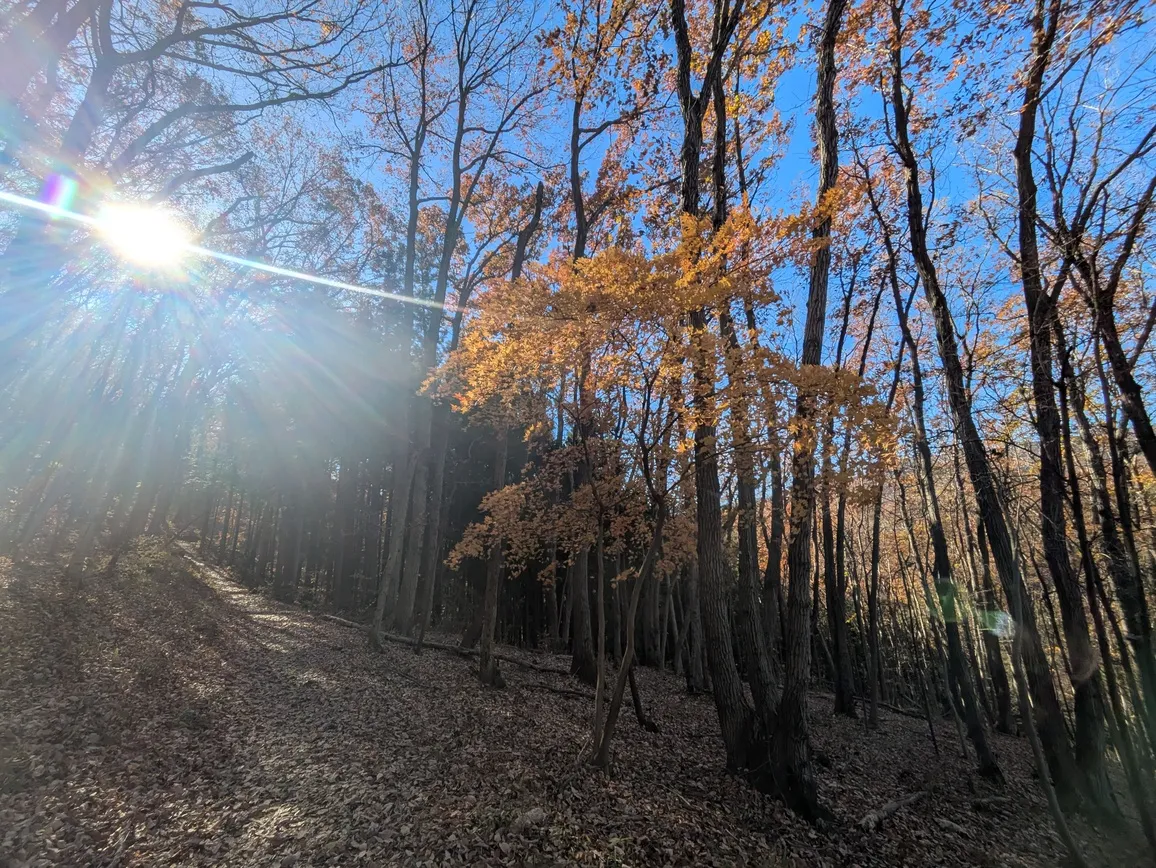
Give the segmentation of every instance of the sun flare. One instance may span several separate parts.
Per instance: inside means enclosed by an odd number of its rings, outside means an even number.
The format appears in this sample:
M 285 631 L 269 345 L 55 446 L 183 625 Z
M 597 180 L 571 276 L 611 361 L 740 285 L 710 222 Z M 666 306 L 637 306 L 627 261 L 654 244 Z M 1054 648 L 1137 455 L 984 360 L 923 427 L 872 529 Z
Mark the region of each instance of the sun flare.
M 106 206 L 100 213 L 97 224 L 100 233 L 110 247 L 125 259 L 146 267 L 163 268 L 176 266 L 191 247 L 192 241 L 188 230 L 172 213 L 166 210 L 133 204 L 116 203 Z

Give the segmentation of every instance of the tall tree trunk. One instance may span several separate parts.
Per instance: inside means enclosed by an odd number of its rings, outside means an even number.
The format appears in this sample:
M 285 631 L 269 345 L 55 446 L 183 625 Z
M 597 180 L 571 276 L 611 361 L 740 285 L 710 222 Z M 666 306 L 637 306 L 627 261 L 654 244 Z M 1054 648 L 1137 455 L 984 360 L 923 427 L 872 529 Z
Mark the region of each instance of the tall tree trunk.
M 389 502 L 389 534 L 385 563 L 379 582 L 371 633 L 371 642 L 377 645 L 383 628 L 386 610 L 394 605 L 402 578 L 401 574 L 410 513 L 411 494 L 416 463 L 416 447 L 413 436 L 413 405 L 417 399 L 410 394 L 400 402 L 396 422 L 397 430 L 406 435 L 394 445 L 392 465 L 392 483 Z M 426 33 L 417 56 L 421 77 L 422 97 L 419 103 L 421 112 L 408 155 L 408 205 L 402 295 L 413 299 L 416 282 L 417 242 L 421 206 L 420 189 L 424 148 L 428 127 L 426 89 L 426 66 L 430 44 Z M 414 331 L 413 309 L 403 303 L 400 307 L 398 344 L 408 362 Z
M 278 561 L 278 568 L 274 581 L 274 596 L 279 599 L 289 601 L 293 599 L 300 567 L 302 539 L 304 531 L 304 506 L 303 497 L 299 494 L 295 499 L 291 497 L 282 526 L 281 537 L 278 541 L 279 556 Z
M 785 614 L 782 596 L 782 560 L 785 523 L 785 502 L 781 460 L 777 443 L 772 441 L 769 460 L 771 489 L 769 529 L 766 536 L 767 564 L 763 579 L 762 596 L 762 613 L 765 633 L 773 665 L 780 667 L 784 656 L 782 647 L 785 634 Z
M 429 515 L 425 543 L 422 554 L 419 588 L 420 592 L 418 640 L 415 650 L 420 649 L 426 631 L 430 624 L 442 550 L 442 532 L 446 523 L 444 500 L 446 486 L 445 473 L 448 449 L 449 429 L 449 408 L 439 404 L 434 410 L 434 430 L 432 448 L 432 461 Z
M 834 713 L 855 717 L 854 691 L 845 608 L 845 565 L 841 548 L 843 540 L 836 540 L 831 504 L 831 478 L 834 472 L 832 460 L 835 435 L 834 416 L 828 418 L 822 448 L 822 468 L 821 533 L 823 552 L 823 580 L 827 610 L 827 621 L 832 645 L 834 700 Z M 841 369 L 856 280 L 853 275 L 842 305 L 842 320 L 835 349 L 834 369 Z M 850 429 L 846 433 L 849 448 Z
M 1156 856 L 1156 830 L 1144 785 L 1144 775 L 1131 738 L 1118 685 L 1108 636 L 1096 591 L 1099 581 L 1099 569 L 1088 537 L 1079 478 L 1072 447 L 1069 401 L 1069 387 L 1072 381 L 1071 372 L 1062 343 L 1060 347 L 1062 376 L 1058 384 L 1060 418 L 1062 426 L 1062 441 L 1074 525 L 1076 529 L 1090 608 L 1109 697 L 1108 722 L 1114 744 L 1124 770 L 1134 809 L 1139 816 L 1142 829 L 1149 843 L 1152 853 Z M 1139 709 L 1142 719 L 1145 710 Z
M 788 554 L 787 632 L 785 678 L 776 733 L 776 757 L 788 802 L 806 815 L 814 816 L 819 813 L 817 789 L 810 752 L 806 715 L 807 685 L 810 667 L 810 636 L 811 530 L 815 501 L 814 478 L 816 397 L 804 388 L 798 390 L 795 412 L 797 433 L 792 450 L 792 480 Z M 818 44 L 815 116 L 819 169 L 818 203 L 822 215 L 812 234 L 816 245 L 810 265 L 808 298 L 801 363 L 803 368 L 821 365 L 830 265 L 831 217 L 823 210 L 830 207 L 827 196 L 835 186 L 838 174 L 838 136 L 834 94 L 836 71 L 836 47 L 846 0 L 828 0 Z
M 443 505 L 445 493 L 445 471 L 448 449 L 450 417 L 448 404 L 441 402 L 432 408 L 431 481 L 424 545 L 421 554 L 421 568 L 414 580 L 415 592 L 419 586 L 422 590 L 421 614 L 418 641 L 414 649 L 419 652 L 432 615 L 433 603 L 441 551 L 441 534 L 445 521 Z M 527 224 L 518 233 L 510 274 L 511 281 L 519 279 L 524 266 L 529 242 L 539 227 L 544 196 L 544 185 L 540 182 L 536 189 L 533 210 Z M 460 340 L 463 319 L 460 309 L 453 322 L 453 330 L 449 348 L 450 352 L 457 348 Z
M 660 600 L 660 588 L 658 582 L 650 582 L 643 592 L 643 598 L 640 618 L 642 630 L 641 652 L 638 656 L 641 662 L 646 665 L 661 666 L 661 655 L 660 651 L 661 641 L 660 614 L 662 610 Z
M 911 330 L 897 281 L 892 280 L 892 290 L 901 331 L 911 359 L 912 389 L 912 409 L 915 422 L 915 448 L 921 482 L 919 487 L 932 544 L 932 573 L 943 621 L 947 650 L 948 687 L 958 691 L 969 738 L 975 747 L 980 775 L 1002 781 L 1002 775 L 993 750 L 989 742 L 965 658 L 959 628 L 961 618 L 957 598 L 958 594 L 942 519 L 926 425 L 924 386 L 918 348 Z
M 395 602 L 401 578 L 401 569 L 409 517 L 413 470 L 414 450 L 408 441 L 400 444 L 395 457 L 393 487 L 390 497 L 390 528 L 386 561 L 381 580 L 375 608 L 371 636 L 373 643 L 378 643 L 383 627 L 386 609 Z
M 684 667 L 688 693 L 694 695 L 708 692 L 704 662 L 702 617 L 699 602 L 700 575 L 697 563 L 692 563 L 686 573 L 682 584 L 684 611 L 681 654 L 684 658 Z
M 1028 312 L 1030 365 L 1036 426 L 1040 447 L 1039 482 L 1043 552 L 1060 605 L 1061 619 L 1069 654 L 1075 699 L 1076 735 L 1076 760 L 1083 774 L 1085 795 L 1101 810 L 1114 810 L 1103 759 L 1105 749 L 1104 706 L 1097 663 L 1093 654 L 1080 586 L 1068 555 L 1063 472 L 1061 460 L 1060 423 L 1053 386 L 1052 335 L 1055 313 L 1054 298 L 1044 289 L 1037 240 L 1037 190 L 1032 162 L 1037 112 L 1061 12 L 1061 0 L 1036 0 L 1031 22 L 1033 36 L 1030 63 L 1025 82 L 1014 151 L 1018 202 L 1017 210 L 1020 272 Z
M 1156 433 L 1143 398 L 1143 391 L 1135 376 L 1132 363 L 1124 349 L 1118 333 L 1114 308 L 1114 291 L 1100 289 L 1095 295 L 1094 314 L 1098 334 L 1119 394 L 1121 405 L 1132 423 L 1137 442 L 1152 473 L 1156 474 Z M 1155 176 L 1137 207 L 1136 226 L 1140 225 L 1151 203 L 1156 182 Z M 1101 286 L 1113 282 L 1099 280 L 1091 273 L 1087 261 L 1081 257 L 1080 262 L 1084 267 L 1085 279 L 1090 287 Z M 1135 242 L 1134 234 L 1129 240 Z
M 974 544 L 959 455 L 958 444 L 953 444 L 954 468 L 969 547 L 974 546 L 979 555 L 977 570 L 980 580 L 978 599 L 981 603 L 980 610 L 980 627 L 988 671 L 995 699 L 995 724 L 997 731 L 1007 734 L 1016 734 L 1016 727 L 1012 710 L 1011 691 L 1000 640 L 997 620 L 1002 613 L 997 598 L 991 574 L 990 559 L 986 539 L 986 531 L 982 522 L 976 526 Z
M 632 590 L 626 621 L 626 643 L 613 694 L 604 725 L 596 735 L 592 764 L 600 768 L 608 768 L 610 761 L 610 745 L 624 698 L 628 680 L 632 677 L 636 632 L 636 617 L 640 598 L 647 583 L 651 582 L 655 564 L 659 557 L 665 520 L 665 503 L 660 501 L 649 548 Z
M 339 461 L 337 488 L 334 503 L 334 519 L 331 544 L 333 548 L 332 581 L 336 603 L 339 610 L 347 611 L 353 607 L 352 559 L 353 537 L 353 524 L 359 475 L 357 463 L 347 447 Z
M 598 665 L 594 653 L 589 596 L 589 552 L 587 548 L 577 554 L 571 592 L 571 603 L 573 618 L 571 672 L 585 683 L 594 684 L 598 676 Z M 575 233 L 571 259 L 575 262 L 585 258 L 589 227 L 582 181 L 581 146 L 584 94 L 579 94 L 573 101 L 571 117 L 569 160 L 569 176 L 571 200 L 575 219 Z M 576 370 L 578 405 L 575 433 L 580 443 L 588 442 L 594 433 L 592 422 L 593 410 L 590 383 L 591 358 L 588 352 Z M 589 481 L 590 469 L 582 458 L 574 474 L 573 487 L 577 489 Z M 588 312 L 593 316 L 594 310 L 591 306 Z
M 1024 662 L 1032 690 L 1040 739 L 1057 789 L 1067 799 L 1077 794 L 1079 777 L 1066 736 L 1060 705 L 1042 648 L 1005 515 L 992 474 L 987 452 L 975 424 L 961 366 L 952 314 L 927 246 L 925 216 L 918 163 L 909 137 L 908 112 L 910 105 L 904 83 L 902 2 L 892 1 L 891 10 L 895 41 L 891 49 L 891 106 L 894 118 L 896 147 L 905 172 L 909 235 L 912 254 L 934 321 L 948 400 L 958 440 L 961 444 L 981 515 L 989 537 L 997 569 L 1009 600 L 1016 594 L 1015 609 L 1021 613 L 1020 629 L 1024 632 Z
M 1087 453 L 1091 476 L 1091 488 L 1100 532 L 1101 544 L 1107 557 L 1107 568 L 1113 582 L 1130 638 L 1134 644 L 1143 690 L 1143 708 L 1150 731 L 1156 730 L 1156 649 L 1153 642 L 1152 626 L 1146 598 L 1134 555 L 1119 525 L 1109 492 L 1108 476 L 1101 446 L 1094 434 L 1086 411 L 1084 389 L 1071 367 L 1066 337 L 1057 321 L 1054 325 L 1061 368 L 1061 380 L 1070 390 L 1070 406 Z M 1123 498 L 1127 497 L 1127 485 L 1117 491 Z M 1111 416 L 1111 405 L 1107 403 L 1105 410 L 1107 417 Z M 1117 450 L 1110 442 L 1110 449 L 1115 459 Z
M 433 458 L 431 444 L 434 408 L 431 400 L 423 394 L 415 399 L 414 457 L 413 476 L 411 484 L 409 518 L 405 534 L 404 565 L 398 588 L 398 594 L 392 620 L 393 627 L 399 633 L 408 634 L 412 631 L 414 611 L 422 562 L 423 545 L 428 534 L 431 462 Z M 428 371 L 432 370 L 434 362 L 427 353 Z
M 366 506 L 365 573 L 372 583 L 370 587 L 376 590 L 381 578 L 381 550 L 385 512 L 385 492 L 388 476 L 388 467 L 384 458 L 371 462 L 368 478 L 369 487 Z M 360 597 L 354 603 L 359 607 L 364 603 Z
M 482 683 L 502 688 L 504 684 L 493 649 L 500 591 L 503 555 L 503 540 L 499 538 L 492 543 L 486 565 L 486 579 L 482 612 L 482 625 L 479 664 L 479 676 Z M 504 429 L 497 433 L 497 446 L 494 467 L 494 489 L 498 490 L 505 486 L 506 469 L 508 449 L 508 432 Z
M 724 360 L 732 393 L 729 404 L 738 504 L 738 584 L 735 590 L 733 619 L 739 643 L 740 660 L 750 686 L 758 718 L 767 725 L 774 720 L 777 685 L 771 667 L 761 614 L 757 603 L 758 557 L 758 510 L 756 494 L 755 458 L 751 435 L 750 417 L 743 381 L 745 377 L 743 353 L 729 310 L 729 300 L 720 306 L 718 314 L 719 329 L 727 349 Z M 714 194 L 713 228 L 717 233 L 727 220 L 728 194 L 726 182 L 727 128 L 726 101 L 721 76 L 715 79 L 712 91 L 712 103 L 715 116 L 715 136 L 713 162 Z
M 604 526 L 602 511 L 599 509 L 595 551 L 595 574 L 597 594 L 596 615 L 596 641 L 597 669 L 595 685 L 595 698 L 591 741 L 597 754 L 602 732 L 602 715 L 604 704 L 604 687 L 606 679 L 607 657 L 606 649 L 607 629 L 606 578 L 605 571 Z
M 766 767 L 764 756 L 752 756 L 752 752 L 763 750 L 754 731 L 754 721 L 734 658 L 730 618 L 727 609 L 727 571 L 724 557 L 718 458 L 716 406 L 713 398 L 715 361 L 707 344 L 708 312 L 701 307 L 690 311 L 690 349 L 694 385 L 693 402 L 696 413 L 693 454 L 697 518 L 697 562 L 700 580 L 699 597 L 703 636 L 715 703 L 729 767 L 739 773 Z M 680 211 L 697 222 L 700 215 L 699 187 L 704 109 L 714 93 L 715 79 L 722 74 L 723 57 L 742 13 L 743 0 L 736 0 L 733 9 L 721 4 L 714 9 L 715 21 L 702 87 L 697 95 L 692 90 L 693 51 L 684 0 L 670 0 L 670 15 L 677 55 L 676 88 L 683 121 L 680 148 Z
M 234 499 L 236 495 L 236 485 L 235 474 L 230 474 L 230 480 L 226 503 L 224 522 L 216 554 L 218 562 L 223 562 L 226 546 L 228 542 L 231 521 L 231 517 L 234 512 Z M 239 522 L 239 514 L 237 519 Z
M 552 578 L 544 584 L 543 591 L 547 613 L 547 621 L 549 637 L 549 652 L 558 654 L 562 647 L 558 596 L 557 591 L 557 561 L 555 556 Z
M 868 729 L 879 729 L 878 710 L 882 688 L 882 667 L 880 641 L 879 572 L 882 507 L 883 503 L 883 486 L 880 482 L 873 504 L 869 578 L 867 594 L 868 624 L 868 645 L 869 663 L 868 668 L 869 694 Z
M 845 567 L 842 571 L 839 566 L 842 560 L 841 539 L 837 544 L 831 507 L 829 485 L 824 482 L 821 515 L 824 587 L 827 609 L 827 621 L 832 647 L 834 694 L 834 713 L 855 718 L 854 686 L 850 658 L 849 637 L 847 626 L 845 593 Z M 833 469 L 826 460 L 825 474 L 828 478 Z M 839 572 L 844 574 L 841 582 Z
M 1049 779 L 1046 750 L 1041 738 L 1041 731 L 1033 720 L 1030 712 L 1031 702 L 1031 691 L 1025 671 L 1023 655 L 1025 632 L 1021 627 L 1013 638 L 1011 657 L 1021 712 L 1039 779 L 1044 790 L 1050 814 L 1072 862 L 1078 868 L 1089 868 L 1087 863 L 1072 836 L 1064 815 L 1057 791 Z M 1011 596 L 1013 616 L 1017 624 L 1022 624 L 1025 618 L 1022 606 L 1025 597 L 1021 588 L 1015 587 Z
M 852 717 L 856 715 L 854 701 L 854 677 L 846 612 L 847 571 L 846 562 L 846 488 L 842 485 L 838 494 L 833 534 L 831 524 L 829 459 L 825 456 L 824 474 L 828 481 L 824 484 L 823 527 L 825 558 L 833 555 L 833 568 L 827 568 L 827 602 L 837 668 L 836 674 L 835 711 Z M 857 375 L 861 381 L 866 371 L 868 356 L 884 287 L 881 285 L 874 302 L 863 341 Z M 842 366 L 843 344 L 849 323 L 849 317 L 854 294 L 855 278 L 853 274 L 845 300 L 843 321 L 836 357 L 836 367 Z M 841 474 L 846 472 L 850 455 L 852 430 L 849 424 L 844 433 L 838 466 Z M 834 419 L 828 422 L 827 434 L 829 443 L 834 437 Z
M 589 548 L 584 548 L 576 555 L 571 576 L 572 634 L 572 654 L 570 671 L 584 683 L 593 684 L 597 681 L 597 662 L 595 658 L 591 617 L 589 581 Z

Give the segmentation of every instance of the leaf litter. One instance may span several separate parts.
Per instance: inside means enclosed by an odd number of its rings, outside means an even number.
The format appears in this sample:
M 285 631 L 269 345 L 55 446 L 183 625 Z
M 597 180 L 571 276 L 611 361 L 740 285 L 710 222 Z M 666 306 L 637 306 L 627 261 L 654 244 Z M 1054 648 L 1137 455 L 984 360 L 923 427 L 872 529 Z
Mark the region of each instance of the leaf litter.
M 690 696 L 672 672 L 638 671 L 642 699 L 661 732 L 647 733 L 626 712 L 616 734 L 610 775 L 582 763 L 592 708 L 573 682 L 559 674 L 505 665 L 506 690 L 481 687 L 469 658 L 392 643 L 375 653 L 360 632 L 249 591 L 219 570 L 142 543 L 108 575 L 93 577 L 80 592 L 61 592 L 57 566 L 43 562 L 0 567 L 0 868 L 44 866 L 547 866 L 1040 866 L 1062 864 L 1063 848 L 1051 828 L 1025 743 L 1000 735 L 996 744 L 1009 784 L 998 789 L 975 775 L 946 721 L 939 723 L 939 756 L 927 736 L 926 722 L 881 711 L 881 731 L 868 734 L 860 721 L 831 717 L 829 696 L 813 693 L 809 711 L 824 798 L 836 820 L 814 828 L 726 773 L 717 719 L 710 697 Z M 1099 829 L 1077 819 L 1074 826 L 1093 865 L 1141 865 L 1142 846 L 1120 829 Z M 860 821 L 874 810 L 923 791 L 872 830 Z M 506 648 L 510 657 L 564 669 L 567 658 Z

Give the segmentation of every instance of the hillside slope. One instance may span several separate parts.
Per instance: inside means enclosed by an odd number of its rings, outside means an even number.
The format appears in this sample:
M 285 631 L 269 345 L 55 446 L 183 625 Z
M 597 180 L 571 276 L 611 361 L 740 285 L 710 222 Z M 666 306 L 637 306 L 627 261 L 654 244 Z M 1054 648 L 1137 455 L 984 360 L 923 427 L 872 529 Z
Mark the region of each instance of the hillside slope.
M 1026 744 L 1004 737 L 997 744 L 1010 783 L 999 791 L 973 774 L 950 725 L 939 728 L 937 757 L 922 721 L 884 712 L 882 732 L 869 734 L 855 721 L 831 719 L 828 697 L 812 697 L 814 742 L 827 760 L 821 774 L 822 795 L 838 817 L 832 827 L 815 829 L 725 774 L 713 704 L 705 697 L 688 697 L 673 674 L 641 671 L 641 695 L 662 732 L 645 733 L 624 713 L 611 777 L 578 763 L 592 709 L 585 691 L 562 675 L 505 665 L 506 691 L 479 687 L 468 659 L 430 649 L 420 656 L 396 643 L 375 654 L 359 632 L 256 595 L 189 557 L 141 548 L 71 598 L 60 594 L 52 565 L 0 565 L 0 866 L 129 865 L 677 865 L 1042 866 L 1059 864 L 1062 853 L 1031 775 Z M 1119 842 L 1077 823 L 1080 838 L 1096 865 L 1135 865 Z M 887 802 L 925 790 L 925 797 L 897 811 L 879 830 L 867 832 L 858 821 Z

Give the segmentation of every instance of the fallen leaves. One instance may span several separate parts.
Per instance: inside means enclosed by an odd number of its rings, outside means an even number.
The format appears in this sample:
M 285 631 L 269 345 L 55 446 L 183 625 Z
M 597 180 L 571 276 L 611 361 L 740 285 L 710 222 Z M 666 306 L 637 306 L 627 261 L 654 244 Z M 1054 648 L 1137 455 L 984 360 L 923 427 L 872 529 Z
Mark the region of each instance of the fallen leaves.
M 588 730 L 589 701 L 555 693 L 575 688 L 567 677 L 549 671 L 508 668 L 509 689 L 499 692 L 480 687 L 466 658 L 429 648 L 420 656 L 399 642 L 373 653 L 361 633 L 252 594 L 215 570 L 170 558 L 160 568 L 94 584 L 77 598 L 59 596 L 50 565 L 23 567 L 24 590 L 0 589 L 0 860 L 2 868 L 57 865 L 326 866 L 589 865 L 593 866 L 1052 865 L 1061 859 L 1022 743 L 1003 737 L 998 746 L 1011 782 L 1006 790 L 991 789 L 955 752 L 934 756 L 924 722 L 884 714 L 882 733 L 867 733 L 854 721 L 829 717 L 826 697 L 815 695 L 811 715 L 817 746 L 830 760 L 820 776 L 821 793 L 838 818 L 829 828 L 815 829 L 726 774 L 713 703 L 706 697 L 689 697 L 670 673 L 638 670 L 642 699 L 662 730 L 649 734 L 625 718 L 616 736 L 612 774 L 598 773 L 577 761 Z M 880 830 L 860 829 L 858 819 L 897 798 L 926 788 L 929 796 L 892 813 Z M 1085 843 L 1103 864 L 1130 864 L 1094 831 L 1081 827 Z M 565 669 L 565 660 L 507 648 L 502 653 L 546 668 Z

